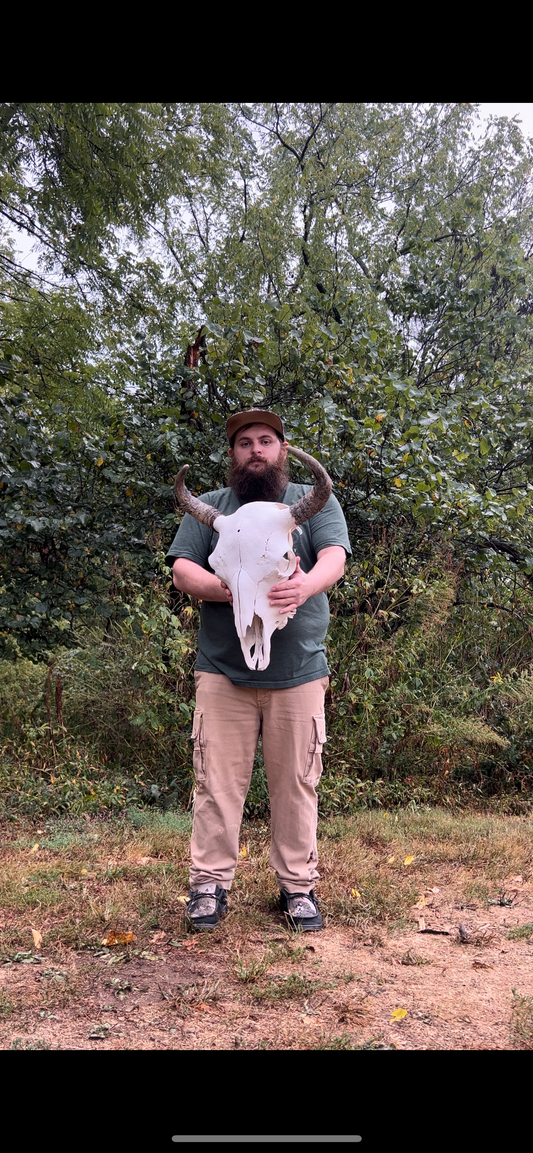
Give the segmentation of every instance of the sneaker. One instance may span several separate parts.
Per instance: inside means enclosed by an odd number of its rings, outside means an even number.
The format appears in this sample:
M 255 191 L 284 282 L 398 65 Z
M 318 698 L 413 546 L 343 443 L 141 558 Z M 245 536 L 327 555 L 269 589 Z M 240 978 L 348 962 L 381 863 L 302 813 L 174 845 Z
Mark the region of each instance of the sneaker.
M 214 883 L 206 883 L 191 891 L 186 908 L 186 915 L 192 926 L 199 929 L 213 929 L 227 913 L 227 891 Z
M 290 893 L 283 889 L 280 893 L 280 909 L 285 915 L 287 921 L 292 929 L 303 931 L 319 931 L 322 927 L 322 919 L 313 889 L 308 893 Z

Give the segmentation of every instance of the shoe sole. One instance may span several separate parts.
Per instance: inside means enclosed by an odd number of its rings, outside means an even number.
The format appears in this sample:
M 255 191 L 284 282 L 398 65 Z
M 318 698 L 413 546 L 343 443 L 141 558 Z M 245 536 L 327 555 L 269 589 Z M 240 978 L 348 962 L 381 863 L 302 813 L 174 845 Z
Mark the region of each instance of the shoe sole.
M 185 918 L 188 925 L 196 930 L 211 930 L 217 927 L 227 915 L 227 911 L 218 916 L 216 920 L 210 921 L 198 919 L 188 916 Z
M 297 921 L 291 918 L 289 914 L 284 913 L 285 919 L 290 929 L 296 932 L 317 932 L 322 930 L 323 926 L 322 918 L 320 918 L 320 922 L 314 924 L 310 923 L 306 923 L 306 919 L 302 919 Z M 309 921 L 315 920 L 310 917 Z

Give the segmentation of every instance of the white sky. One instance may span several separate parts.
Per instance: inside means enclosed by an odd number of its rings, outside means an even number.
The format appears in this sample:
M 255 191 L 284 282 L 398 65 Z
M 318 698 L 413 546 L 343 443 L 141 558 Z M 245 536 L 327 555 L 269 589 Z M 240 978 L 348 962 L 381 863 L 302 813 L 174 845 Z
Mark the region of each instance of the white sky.
M 491 115 L 500 116 L 505 116 L 511 119 L 518 116 L 521 121 L 522 130 L 524 135 L 528 137 L 533 137 L 533 103 L 481 103 L 479 106 L 479 113 L 484 121 Z
M 479 112 L 482 122 L 487 120 L 491 116 L 505 116 L 509 118 L 518 117 L 521 122 L 521 127 L 525 136 L 533 138 L 533 103 L 479 103 Z M 27 268 L 33 270 L 38 267 L 38 258 L 36 253 L 33 249 L 33 242 L 24 234 L 19 232 L 17 248 L 19 260 Z

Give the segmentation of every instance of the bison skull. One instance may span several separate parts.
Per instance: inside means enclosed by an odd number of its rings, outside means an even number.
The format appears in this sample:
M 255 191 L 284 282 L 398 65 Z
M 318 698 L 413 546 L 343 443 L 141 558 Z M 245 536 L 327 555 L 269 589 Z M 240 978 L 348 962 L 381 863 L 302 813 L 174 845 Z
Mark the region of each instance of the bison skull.
M 265 670 L 270 662 L 271 638 L 275 629 L 282 629 L 296 610 L 280 615 L 279 610 L 269 603 L 270 590 L 280 579 L 288 579 L 296 569 L 296 559 L 292 547 L 292 532 L 320 510 L 328 500 L 333 484 L 321 465 L 306 453 L 289 446 L 288 451 L 308 465 L 315 477 L 314 487 L 294 505 L 258 501 L 243 505 L 233 514 L 224 516 L 211 506 L 192 496 L 185 487 L 184 478 L 188 465 L 183 466 L 175 482 L 176 499 L 182 509 L 219 533 L 219 540 L 208 560 L 216 575 L 227 584 L 232 593 L 235 624 L 246 664 L 251 670 Z

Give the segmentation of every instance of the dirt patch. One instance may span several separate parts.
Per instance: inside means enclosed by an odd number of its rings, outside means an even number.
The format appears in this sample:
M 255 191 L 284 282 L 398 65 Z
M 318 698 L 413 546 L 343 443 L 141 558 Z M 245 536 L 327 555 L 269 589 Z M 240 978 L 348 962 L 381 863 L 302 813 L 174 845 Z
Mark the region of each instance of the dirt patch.
M 135 952 L 116 948 L 74 952 L 60 961 L 45 949 L 20 951 L 0 969 L 2 1023 L 0 1033 L 2 1048 L 101 1049 L 286 1049 L 374 1047 L 404 1049 L 509 1049 L 522 1042 L 513 1033 L 513 1001 L 533 997 L 533 939 L 529 939 L 528 926 L 533 924 L 533 896 L 527 883 L 510 877 L 498 905 L 464 904 L 448 884 L 435 885 L 420 897 L 408 928 L 364 934 L 359 930 L 328 925 L 320 934 L 293 935 L 274 914 L 271 930 L 246 933 L 229 918 L 214 934 L 186 935 L 173 942 L 172 930 L 158 929 L 147 949 Z
M 277 910 L 276 885 L 268 864 L 268 826 L 253 824 L 243 827 L 243 845 L 226 920 L 213 933 L 190 933 L 185 921 L 188 845 L 187 815 L 134 814 L 129 819 L 4 828 L 0 885 L 0 1045 L 5 1049 L 440 1049 L 494 1049 L 533 1048 L 533 853 L 530 820 L 431 811 L 412 814 L 363 813 L 357 818 L 324 822 L 319 840 L 321 879 L 319 894 L 325 929 L 319 934 L 292 934 Z

